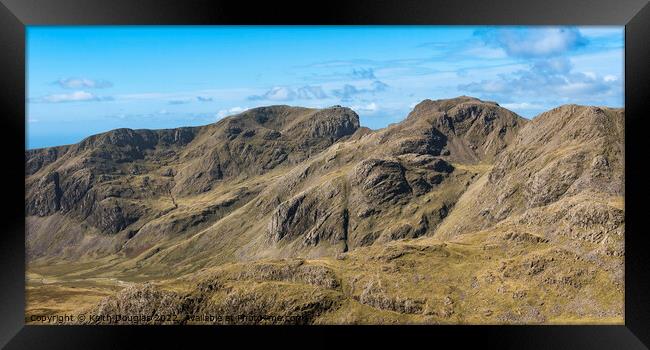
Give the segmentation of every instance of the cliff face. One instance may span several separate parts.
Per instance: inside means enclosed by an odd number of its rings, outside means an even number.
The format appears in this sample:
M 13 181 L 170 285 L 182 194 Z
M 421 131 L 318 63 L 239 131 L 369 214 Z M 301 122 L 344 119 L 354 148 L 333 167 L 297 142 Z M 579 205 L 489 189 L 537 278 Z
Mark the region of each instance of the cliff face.
M 464 96 L 448 100 L 426 100 L 416 105 L 412 111 L 398 129 L 402 135 L 412 134 L 417 135 L 419 131 L 427 130 L 429 135 L 436 135 L 429 138 L 429 152 L 434 155 L 449 155 L 451 160 L 464 163 L 492 162 L 495 156 L 503 150 L 511 141 L 522 126 L 526 124 L 526 120 L 493 102 L 488 102 Z M 424 144 L 424 139 L 420 137 L 416 143 Z
M 27 254 L 31 265 L 89 263 L 104 274 L 122 279 L 149 280 L 183 276 L 199 287 L 181 293 L 159 290 L 154 285 L 134 286 L 96 306 L 102 312 L 122 311 L 131 295 L 149 295 L 164 308 L 190 314 L 196 311 L 233 311 L 240 308 L 262 311 L 302 310 L 308 323 L 346 322 L 349 312 L 364 320 L 386 319 L 393 311 L 415 322 L 453 323 L 457 321 L 519 323 L 578 317 L 618 317 L 622 312 L 622 264 L 624 233 L 624 115 L 623 110 L 571 105 L 556 108 L 528 121 L 494 103 L 463 96 L 455 99 L 420 102 L 402 122 L 374 131 L 360 127 L 356 112 L 339 106 L 319 110 L 284 106 L 256 108 L 203 127 L 156 130 L 121 129 L 89 137 L 78 144 L 26 151 Z M 280 293 L 285 286 L 310 303 L 297 305 Z M 529 304 L 536 298 L 558 302 L 559 308 Z M 478 288 L 471 297 L 465 294 L 466 288 Z M 580 315 L 584 302 L 594 306 Z M 217 304 L 201 304 L 206 297 Z M 493 303 L 498 310 L 484 309 Z M 511 313 L 514 304 L 520 313 Z

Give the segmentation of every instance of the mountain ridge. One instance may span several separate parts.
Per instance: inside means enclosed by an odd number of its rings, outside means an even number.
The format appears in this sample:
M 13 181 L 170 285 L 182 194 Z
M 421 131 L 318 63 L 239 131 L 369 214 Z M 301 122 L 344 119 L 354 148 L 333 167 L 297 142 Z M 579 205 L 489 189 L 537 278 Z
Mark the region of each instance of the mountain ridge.
M 35 271 L 47 271 L 47 264 L 71 264 L 75 275 L 97 274 L 133 280 L 162 280 L 176 276 L 195 276 L 206 283 L 232 263 L 245 270 L 265 261 L 286 261 L 276 267 L 302 282 L 311 271 L 345 280 L 351 265 L 363 263 L 398 273 L 392 262 L 423 267 L 429 262 L 454 275 L 444 261 L 461 254 L 483 262 L 475 272 L 462 272 L 450 286 L 496 274 L 516 285 L 546 286 L 556 273 L 579 279 L 589 293 L 597 286 L 558 264 L 577 257 L 603 260 L 598 266 L 586 259 L 580 269 L 597 271 L 607 286 L 621 284 L 617 272 L 623 252 L 624 214 L 622 210 L 624 154 L 623 110 L 588 106 L 564 105 L 527 120 L 493 102 L 462 96 L 454 99 L 421 101 L 402 122 L 375 131 L 360 126 L 356 112 L 338 105 L 321 110 L 279 105 L 252 109 L 202 127 L 150 131 L 123 129 L 89 137 L 77 145 L 26 151 L 27 256 Z M 365 291 L 340 289 L 334 301 L 323 295 L 323 315 L 356 303 L 407 314 L 426 314 L 427 295 L 421 294 L 422 308 L 400 304 L 418 305 L 422 288 L 405 281 L 414 294 L 396 299 L 391 288 L 369 277 Z M 429 317 L 441 322 L 452 317 L 445 303 Z M 528 274 L 519 264 L 543 264 L 539 273 Z M 619 310 L 616 305 L 594 296 L 594 302 L 609 310 Z M 561 315 L 576 315 L 574 307 L 564 303 Z M 501 314 L 505 323 L 530 319 Z M 289 267 L 295 259 L 307 261 L 305 269 Z M 468 250 L 447 247 L 466 244 Z M 492 270 L 499 261 L 505 270 Z M 569 285 L 558 290 L 571 294 Z M 461 298 L 454 291 L 449 298 Z

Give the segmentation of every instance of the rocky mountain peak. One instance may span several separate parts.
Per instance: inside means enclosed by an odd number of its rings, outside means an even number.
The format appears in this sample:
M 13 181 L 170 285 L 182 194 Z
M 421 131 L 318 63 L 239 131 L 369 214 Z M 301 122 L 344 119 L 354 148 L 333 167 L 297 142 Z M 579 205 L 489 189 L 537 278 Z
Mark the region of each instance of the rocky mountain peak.
M 268 106 L 253 108 L 232 116 L 227 117 L 214 124 L 217 125 L 232 125 L 255 126 L 266 128 L 281 132 L 286 132 L 290 130 L 301 131 L 296 129 L 303 127 L 312 127 L 315 125 L 329 124 L 333 126 L 339 125 L 340 129 L 332 129 L 333 135 L 326 136 L 341 137 L 353 133 L 359 126 L 359 120 L 358 115 L 348 107 L 334 106 L 322 109 L 317 109 L 300 107 L 296 107 L 285 105 L 273 105 Z
M 437 112 L 443 113 L 449 111 L 453 108 L 461 106 L 467 108 L 467 107 L 480 105 L 487 106 L 499 106 L 496 102 L 488 101 L 484 101 L 474 97 L 466 96 L 460 96 L 455 98 L 445 99 L 440 99 L 436 100 L 426 99 L 415 105 L 415 106 L 409 116 L 414 115 L 414 116 L 430 114 Z
M 473 97 L 461 96 L 453 99 L 435 100 L 425 100 L 416 105 L 403 122 L 392 127 L 387 133 L 404 135 L 400 144 L 396 145 L 396 154 L 425 152 L 432 155 L 438 155 L 449 156 L 451 160 L 474 162 L 491 161 L 498 153 L 502 151 L 527 120 L 493 102 L 483 101 Z

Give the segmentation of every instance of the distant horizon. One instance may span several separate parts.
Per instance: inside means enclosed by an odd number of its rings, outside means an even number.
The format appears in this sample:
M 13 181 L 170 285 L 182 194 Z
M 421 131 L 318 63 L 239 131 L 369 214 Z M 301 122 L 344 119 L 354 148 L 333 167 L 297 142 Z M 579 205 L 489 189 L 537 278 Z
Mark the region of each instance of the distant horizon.
M 120 127 L 103 131 L 86 136 L 75 142 L 64 144 L 59 144 L 41 147 L 27 148 L 27 150 L 34 150 L 44 148 L 67 146 L 73 145 L 78 143 L 89 137 L 108 132 L 120 129 L 141 130 L 164 130 L 191 127 L 201 127 L 216 123 L 223 119 L 241 114 L 253 109 L 260 108 L 278 106 L 285 106 L 293 108 L 312 108 L 303 106 L 286 104 L 275 104 L 273 105 L 269 105 L 254 107 L 235 113 L 227 115 L 220 119 L 205 124 L 197 125 L 181 125 L 170 128 L 136 128 Z M 360 127 L 365 127 L 371 130 L 376 131 L 388 127 L 393 124 L 399 123 L 408 117 L 408 112 L 403 118 L 380 128 L 371 128 L 360 122 Z M 572 105 L 572 103 L 567 103 L 553 107 L 552 107 L 537 114 L 531 117 L 520 116 L 526 119 L 531 120 L 546 112 L 567 105 Z M 615 107 L 603 105 L 581 105 L 584 106 L 590 106 L 615 109 L 624 109 L 624 107 Z M 349 108 L 356 112 L 355 110 L 348 106 L 344 105 L 333 105 L 320 108 L 321 109 L 325 109 L 337 106 Z M 462 97 L 476 98 L 468 95 L 462 95 L 449 98 L 448 99 L 454 99 Z M 496 102 L 499 106 L 509 110 L 510 109 L 503 107 L 498 101 L 480 100 L 484 102 Z M 427 100 L 447 100 L 445 99 L 431 98 L 427 98 L 419 102 Z
M 89 136 L 116 129 L 163 129 L 208 125 L 228 116 L 261 106 L 278 105 L 318 108 L 340 105 L 351 108 L 359 114 L 361 125 L 376 130 L 403 120 L 414 105 L 426 99 L 447 99 L 464 95 L 492 101 L 528 119 L 565 104 L 575 104 L 624 108 L 623 26 L 525 26 L 176 26 L 27 26 L 27 82 L 26 149 L 74 144 Z

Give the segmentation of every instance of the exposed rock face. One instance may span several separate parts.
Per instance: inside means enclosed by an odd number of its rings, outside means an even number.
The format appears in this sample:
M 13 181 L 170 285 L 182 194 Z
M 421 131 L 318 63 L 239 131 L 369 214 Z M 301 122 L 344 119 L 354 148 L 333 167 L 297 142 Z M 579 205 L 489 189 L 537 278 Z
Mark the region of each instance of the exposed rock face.
M 124 206 L 116 198 L 106 198 L 98 203 L 93 209 L 89 216 L 86 217 L 86 221 L 91 225 L 97 228 L 102 232 L 110 234 L 116 233 L 138 220 L 142 214 L 139 206 L 133 205 Z
M 177 324 L 183 320 L 184 316 L 180 296 L 173 292 L 160 290 L 150 283 L 146 283 L 141 285 L 134 285 L 127 287 L 115 295 L 104 299 L 93 309 L 87 313 L 96 317 L 84 319 L 85 324 L 129 325 L 138 324 Z
M 315 265 L 306 265 L 301 259 L 286 265 L 266 264 L 257 264 L 250 266 L 243 270 L 239 271 L 235 277 L 238 280 L 271 281 L 282 281 L 297 282 L 328 289 L 340 289 L 340 281 L 334 272 L 327 267 Z
M 353 184 L 359 186 L 364 195 L 370 200 L 379 204 L 387 202 L 394 204 L 409 195 L 413 192 L 405 177 L 405 169 L 399 162 L 390 160 L 380 159 L 369 159 L 360 163 L 355 167 Z
M 132 182 L 125 188 L 120 182 L 150 170 L 143 165 L 148 162 L 163 162 L 173 154 L 176 148 L 185 145 L 193 139 L 195 128 L 181 128 L 179 129 L 158 131 L 119 129 L 106 133 L 92 136 L 75 145 L 26 152 L 27 172 L 33 174 L 26 179 L 27 192 L 26 197 L 27 215 L 45 216 L 60 211 L 84 220 L 96 223 L 96 227 L 108 233 L 118 232 L 139 218 L 141 209 L 125 212 L 128 207 L 135 208 L 140 206 L 124 202 L 122 198 L 142 199 L 144 197 L 155 196 L 160 189 L 151 188 L 145 179 L 145 187 L 138 188 Z M 52 157 L 43 158 L 44 154 Z
M 346 240 L 347 232 L 347 209 L 345 209 L 344 197 L 342 193 L 345 189 L 331 182 L 302 193 L 280 204 L 272 215 L 267 227 L 267 233 L 272 242 L 300 239 L 304 245 L 314 246 L 323 241 L 328 241 L 333 244 Z
M 188 293 L 180 293 L 163 289 L 151 283 L 137 284 L 130 285 L 114 295 L 105 298 L 84 313 L 96 315 L 93 319 L 89 318 L 82 323 L 90 324 L 308 324 L 322 314 L 338 307 L 342 298 L 340 291 L 340 282 L 331 269 L 317 265 L 307 265 L 299 260 L 283 264 L 260 264 L 237 266 L 235 271 L 221 270 L 211 274 L 202 275 L 197 279 L 186 281 L 191 287 Z M 212 318 L 196 318 L 197 315 L 204 316 L 212 316 Z
M 26 150 L 26 162 L 25 171 L 26 177 L 33 174 L 43 167 L 57 160 L 60 155 L 65 153 L 69 146 L 61 146 L 57 147 L 54 147 L 30 150 Z
M 56 171 L 48 174 L 44 177 L 36 184 L 37 190 L 31 201 L 27 202 L 27 212 L 41 216 L 45 216 L 53 213 L 59 210 L 61 203 L 61 189 L 59 183 L 59 175 Z
M 408 153 L 429 154 L 434 156 L 443 155 L 448 156 L 452 161 L 472 162 L 490 161 L 507 146 L 517 133 L 520 128 L 525 125 L 526 120 L 492 102 L 487 102 L 465 96 L 453 99 L 432 101 L 428 100 L 423 101 L 417 105 L 404 121 L 387 133 L 388 142 L 392 142 L 391 151 L 396 155 Z M 393 134 L 404 135 L 404 138 L 395 138 Z
M 369 281 L 358 298 L 360 303 L 369 305 L 375 308 L 409 314 L 416 314 L 422 312 L 425 304 L 424 300 L 414 299 L 406 297 L 394 297 L 388 296 L 378 281 Z

